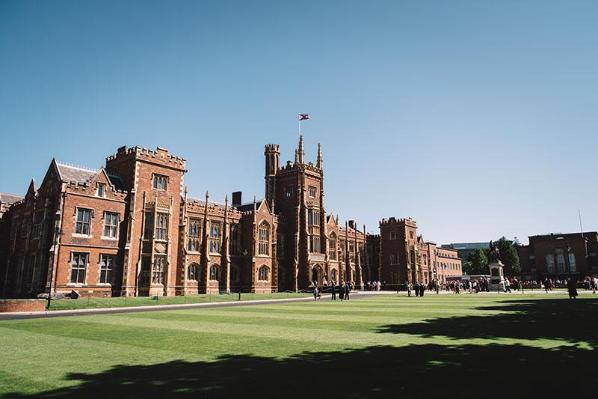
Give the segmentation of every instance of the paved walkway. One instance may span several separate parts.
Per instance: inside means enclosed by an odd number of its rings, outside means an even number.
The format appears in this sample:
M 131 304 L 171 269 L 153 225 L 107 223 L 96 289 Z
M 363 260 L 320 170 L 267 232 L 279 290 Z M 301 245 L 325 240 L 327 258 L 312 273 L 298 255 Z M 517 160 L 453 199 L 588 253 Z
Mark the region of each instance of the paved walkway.
M 266 304 L 274 304 L 298 302 L 315 301 L 312 295 L 306 297 L 256 300 L 232 301 L 185 304 L 157 305 L 104 308 L 97 308 L 62 310 L 50 311 L 24 312 L 10 312 L 0 313 L 0 320 L 9 320 L 71 316 L 101 314 L 129 313 L 136 312 L 159 311 L 193 308 L 206 308 L 227 307 Z M 375 292 L 365 292 L 353 291 L 351 294 L 351 299 L 362 298 L 372 294 L 380 294 Z M 324 294 L 321 300 L 331 300 L 330 294 Z M 382 294 L 392 294 L 393 292 L 379 292 Z
M 124 307 L 79 309 L 52 311 L 26 312 L 12 312 L 0 313 L 0 320 L 8 320 L 42 318 L 85 315 L 102 314 L 128 313 L 137 312 L 160 311 L 194 308 L 208 308 L 242 306 L 265 304 L 273 304 L 314 301 L 312 295 L 300 298 L 293 298 L 271 299 L 238 301 L 216 302 L 185 304 L 161 305 L 137 306 Z M 363 298 L 374 295 L 397 295 L 396 291 L 353 291 L 350 298 L 355 299 Z M 541 294 L 546 295 L 545 290 L 536 290 L 514 291 L 509 294 L 500 292 L 500 295 L 509 296 L 515 296 L 533 294 Z M 477 294 L 470 294 L 467 290 L 458 295 L 496 295 L 498 292 L 481 292 Z M 548 291 L 548 295 L 567 295 L 567 290 L 558 290 Z M 580 290 L 581 296 L 593 296 L 592 292 Z M 322 300 L 331 300 L 329 292 L 322 295 Z M 440 291 L 439 295 L 456 295 L 449 291 Z M 434 291 L 427 290 L 425 296 L 436 296 Z M 404 290 L 398 293 L 399 296 L 408 296 Z

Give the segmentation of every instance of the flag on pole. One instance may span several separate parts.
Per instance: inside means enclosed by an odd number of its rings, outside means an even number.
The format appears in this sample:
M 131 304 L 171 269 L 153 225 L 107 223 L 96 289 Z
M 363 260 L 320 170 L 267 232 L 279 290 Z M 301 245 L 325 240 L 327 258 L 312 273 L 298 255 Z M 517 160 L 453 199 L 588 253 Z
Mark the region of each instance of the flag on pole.
M 298 116 L 298 120 L 301 121 L 305 120 L 309 120 L 310 118 L 309 114 L 301 113 L 299 113 Z

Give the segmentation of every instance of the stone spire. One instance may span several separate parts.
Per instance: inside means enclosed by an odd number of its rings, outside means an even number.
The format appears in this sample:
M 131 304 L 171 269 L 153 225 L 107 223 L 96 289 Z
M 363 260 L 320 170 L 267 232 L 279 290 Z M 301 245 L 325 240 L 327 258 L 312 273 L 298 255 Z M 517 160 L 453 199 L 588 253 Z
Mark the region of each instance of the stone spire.
M 298 163 L 303 164 L 304 162 L 304 154 L 305 156 L 304 147 L 304 140 L 302 135 L 300 135 L 299 144 L 298 143 L 297 153 Z
M 320 169 L 323 169 L 323 158 L 322 154 L 321 145 L 322 144 L 318 143 L 317 158 L 316 167 Z

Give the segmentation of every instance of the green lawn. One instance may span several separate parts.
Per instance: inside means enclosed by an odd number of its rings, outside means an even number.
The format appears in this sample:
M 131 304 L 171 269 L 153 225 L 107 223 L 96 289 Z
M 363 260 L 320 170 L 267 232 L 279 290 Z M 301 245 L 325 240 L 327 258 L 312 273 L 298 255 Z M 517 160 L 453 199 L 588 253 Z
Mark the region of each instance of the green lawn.
M 106 308 L 157 305 L 190 304 L 199 303 L 238 301 L 239 297 L 237 293 L 229 294 L 206 294 L 189 296 L 151 297 L 110 297 L 106 298 L 86 297 L 81 297 L 75 300 L 69 299 L 52 300 L 50 310 L 86 309 L 87 308 Z M 295 298 L 310 296 L 310 294 L 289 292 L 282 292 L 278 293 L 264 294 L 241 293 L 241 301 L 274 299 Z
M 598 386 L 598 300 L 588 294 L 570 302 L 565 296 L 515 295 L 431 295 L 421 298 L 387 295 L 334 303 L 328 301 L 213 308 L 9 321 L 0 321 L 0 397 L 86 398 L 163 398 L 314 397 L 352 398 L 493 397 L 503 396 L 554 397 L 575 394 L 593 396 Z

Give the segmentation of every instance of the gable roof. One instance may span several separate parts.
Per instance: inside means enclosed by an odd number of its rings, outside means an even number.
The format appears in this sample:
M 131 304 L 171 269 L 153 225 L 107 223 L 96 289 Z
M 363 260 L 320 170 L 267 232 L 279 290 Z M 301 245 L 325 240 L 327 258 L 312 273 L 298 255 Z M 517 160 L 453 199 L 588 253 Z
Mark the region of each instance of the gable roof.
M 89 182 L 98 172 L 98 170 L 95 170 L 78 167 L 62 163 L 57 161 L 56 166 L 61 180 L 65 182 L 72 182 L 76 183 L 85 184 Z

